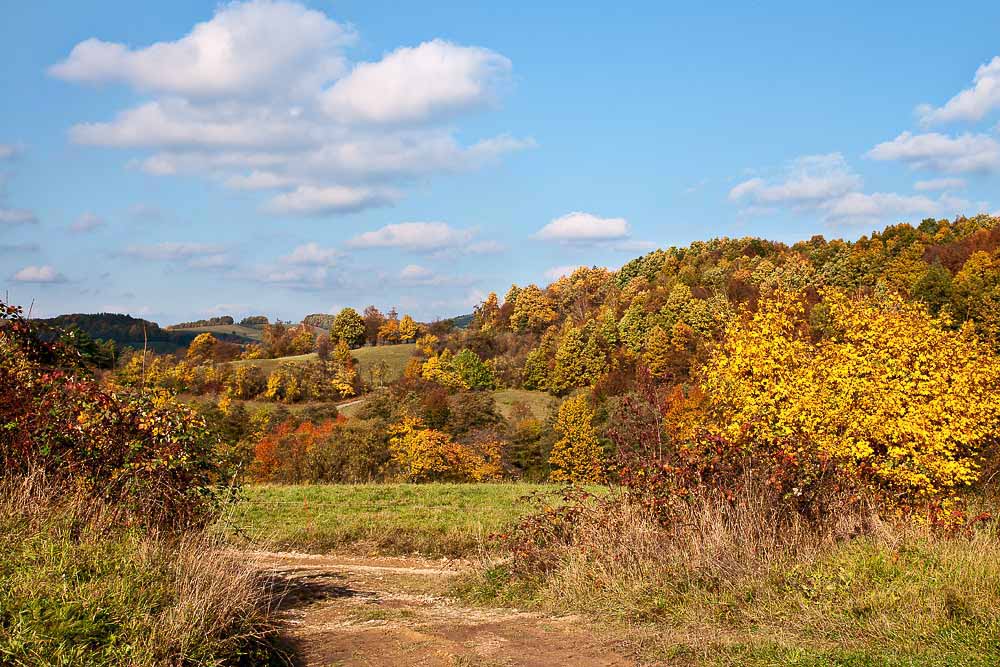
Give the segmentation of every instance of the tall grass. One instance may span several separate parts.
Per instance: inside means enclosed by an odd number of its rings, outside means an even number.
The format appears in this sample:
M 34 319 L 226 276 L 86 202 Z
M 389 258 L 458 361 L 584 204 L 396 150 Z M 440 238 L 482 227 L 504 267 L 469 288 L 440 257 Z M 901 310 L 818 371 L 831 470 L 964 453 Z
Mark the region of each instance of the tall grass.
M 279 658 L 273 649 L 274 627 L 273 613 L 279 593 L 250 557 L 232 554 L 229 547 L 202 530 L 170 535 L 142 528 L 120 511 L 65 487 L 54 488 L 40 473 L 20 479 L 0 479 L 0 665 L 211 665 L 266 664 Z
M 705 495 L 692 501 L 667 527 L 654 520 L 647 511 L 624 496 L 584 506 L 567 538 L 545 545 L 548 567 L 531 571 L 510 556 L 489 558 L 461 592 L 481 601 L 529 604 L 558 612 L 582 612 L 631 629 L 649 659 L 676 659 L 681 664 L 771 665 L 1000 665 L 1000 541 L 991 527 L 959 535 L 943 535 L 910 523 L 883 520 L 869 508 L 819 524 L 806 522 L 775 509 L 750 490 L 734 500 Z

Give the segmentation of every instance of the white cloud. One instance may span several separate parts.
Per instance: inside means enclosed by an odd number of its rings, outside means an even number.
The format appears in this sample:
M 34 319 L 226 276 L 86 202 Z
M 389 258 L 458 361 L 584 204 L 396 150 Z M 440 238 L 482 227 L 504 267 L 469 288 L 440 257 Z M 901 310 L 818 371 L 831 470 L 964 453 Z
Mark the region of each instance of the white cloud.
M 971 202 L 945 193 L 936 199 L 923 195 L 909 195 L 887 192 L 866 193 L 862 191 L 862 179 L 852 171 L 840 154 L 802 157 L 791 162 L 782 176 L 771 181 L 760 178 L 750 179 L 739 184 L 730 191 L 730 200 L 746 204 L 741 214 L 748 215 L 773 214 L 786 207 L 798 214 L 816 214 L 829 224 L 880 224 L 887 221 L 926 216 L 948 216 L 984 210 L 985 202 Z M 928 181 L 931 187 L 942 184 Z
M 454 228 L 443 222 L 408 222 L 396 224 L 389 224 L 377 230 L 363 233 L 347 241 L 348 246 L 356 248 L 397 248 L 416 251 L 431 251 L 452 247 L 463 246 L 471 241 L 475 231 Z
M 399 280 L 403 285 L 412 286 L 438 286 L 436 287 L 466 285 L 476 282 L 468 277 L 450 276 L 439 273 L 421 265 L 413 264 L 409 264 L 402 269 L 399 274 Z
M 32 211 L 24 209 L 6 208 L 0 207 L 0 225 L 7 225 L 34 224 L 38 224 L 38 218 Z
M 1000 108 L 1000 55 L 976 69 L 973 87 L 962 90 L 941 107 L 936 108 L 929 104 L 920 105 L 917 110 L 922 123 L 926 125 L 959 121 L 978 121 L 992 111 Z
M 410 264 L 403 268 L 400 273 L 400 278 L 404 280 L 419 280 L 429 278 L 435 274 L 428 268 L 414 264 Z
M 343 122 L 386 123 L 408 123 L 439 119 L 455 113 L 483 106 L 495 100 L 497 82 L 508 76 L 512 63 L 503 56 L 484 48 L 460 46 L 436 39 L 416 46 L 400 48 L 386 56 L 379 62 L 358 64 L 351 73 L 322 94 L 321 103 L 325 112 Z
M 294 179 L 271 172 L 258 170 L 254 170 L 250 174 L 242 175 L 239 174 L 228 177 L 225 181 L 225 185 L 231 189 L 244 190 L 257 190 L 280 189 L 290 186 L 294 183 Z
M 262 283 L 295 290 L 312 291 L 328 289 L 337 286 L 340 282 L 338 277 L 332 273 L 328 267 L 322 266 L 265 266 L 256 268 L 253 274 L 255 279 Z
M 223 4 L 211 20 L 199 24 L 181 39 L 134 49 L 93 39 L 78 44 L 66 60 L 49 69 L 54 76 L 77 82 L 122 82 L 149 98 L 105 121 L 81 123 L 71 128 L 70 137 L 75 143 L 150 151 L 129 163 L 152 175 L 194 174 L 234 190 L 277 190 L 265 208 L 271 212 L 316 215 L 339 215 L 395 202 L 403 195 L 399 187 L 434 175 L 479 168 L 509 153 L 534 147 L 534 141 L 503 134 L 462 145 L 454 127 L 440 124 L 460 113 L 491 106 L 511 68 L 509 59 L 486 49 L 436 40 L 394 51 L 377 62 L 350 67 L 342 51 L 355 40 L 353 30 L 295 2 L 252 1 Z
M 955 137 L 937 133 L 930 133 L 915 135 L 909 132 L 904 132 L 891 141 L 880 143 L 868 152 L 868 156 L 877 160 L 895 160 L 903 162 L 915 168 L 954 173 L 977 172 L 987 172 L 1000 168 L 1000 143 L 988 135 L 966 133 Z
M 937 179 L 933 179 L 917 181 L 914 185 L 914 189 L 918 191 L 931 191 L 954 190 L 964 189 L 967 186 L 965 180 L 958 178 L 941 178 Z
M 70 224 L 69 229 L 75 233 L 84 233 L 92 231 L 104 225 L 105 221 L 100 217 L 93 213 L 88 212 L 81 215 L 77 220 Z
M 401 197 L 396 191 L 385 188 L 351 187 L 338 185 L 323 187 L 308 185 L 301 185 L 293 191 L 276 196 L 267 207 L 272 213 L 299 215 L 315 215 L 338 214 L 357 212 L 368 208 L 388 206 L 395 203 Z
M 595 242 L 627 239 L 631 231 L 629 225 L 624 218 L 602 218 L 585 212 L 573 212 L 552 220 L 533 236 L 538 239 L 552 241 L 577 242 Z
M 939 210 L 939 202 L 924 196 L 906 196 L 893 193 L 877 193 L 867 194 L 859 192 L 853 192 L 824 203 L 822 207 L 826 214 L 827 221 L 834 223 L 842 222 L 860 224 L 869 222 L 876 224 L 889 217 L 896 216 L 930 215 Z
M 331 266 L 335 264 L 335 260 L 343 255 L 343 253 L 333 248 L 320 247 L 316 242 L 310 242 L 296 247 L 290 254 L 280 258 L 280 262 L 287 264 L 309 266 Z
M 12 276 L 12 280 L 16 282 L 29 283 L 57 283 L 66 282 L 66 278 L 51 265 L 43 265 L 35 266 L 27 266 L 18 271 Z
M 765 206 L 777 203 L 806 205 L 812 203 L 824 201 L 860 188 L 862 179 L 856 174 L 852 173 L 842 155 L 837 153 L 799 157 L 789 164 L 785 178 L 779 182 L 771 183 L 759 177 L 750 179 L 740 183 L 730 190 L 729 197 L 731 201 L 747 201 L 756 206 Z
M 268 92 L 275 83 L 296 88 L 327 82 L 344 71 L 343 48 L 355 41 L 354 31 L 331 20 L 324 14 L 292 2 L 253 0 L 221 5 L 211 20 L 196 24 L 189 34 L 176 41 L 158 43 L 134 51 L 125 45 L 92 38 L 76 45 L 66 60 L 48 69 L 52 75 L 66 80 L 91 83 L 122 82 L 138 89 L 192 97 L 241 96 Z

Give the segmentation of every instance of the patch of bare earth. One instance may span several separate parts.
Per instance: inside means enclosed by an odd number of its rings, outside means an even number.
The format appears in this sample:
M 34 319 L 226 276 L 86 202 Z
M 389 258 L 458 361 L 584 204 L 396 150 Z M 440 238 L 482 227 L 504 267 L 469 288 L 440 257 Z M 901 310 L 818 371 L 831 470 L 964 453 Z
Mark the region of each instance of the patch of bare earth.
M 290 585 L 281 611 L 289 638 L 305 667 L 363 666 L 540 667 L 563 665 L 586 667 L 633 665 L 614 641 L 601 638 L 581 617 L 556 617 L 513 609 L 467 607 L 446 595 L 450 580 L 468 563 L 407 558 L 358 558 L 287 553 L 259 553 L 262 563 Z

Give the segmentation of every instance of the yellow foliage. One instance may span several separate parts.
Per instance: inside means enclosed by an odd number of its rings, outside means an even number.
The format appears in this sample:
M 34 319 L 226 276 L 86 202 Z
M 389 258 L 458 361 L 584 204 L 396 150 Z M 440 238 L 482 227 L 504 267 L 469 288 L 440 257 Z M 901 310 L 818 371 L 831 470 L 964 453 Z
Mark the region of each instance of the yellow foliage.
M 403 421 L 391 427 L 390 452 L 393 461 L 407 481 L 419 482 L 438 480 L 465 481 L 486 481 L 502 477 L 503 471 L 500 460 L 501 443 L 491 441 L 475 449 L 456 442 L 446 433 L 432 429 L 427 429 L 419 418 L 405 417 Z
M 575 483 L 598 483 L 604 481 L 605 475 L 602 450 L 593 423 L 594 416 L 586 395 L 581 393 L 566 399 L 560 407 L 555 428 L 560 437 L 553 447 L 549 457 L 549 463 L 552 468 L 550 479 L 557 481 L 567 481 Z
M 432 356 L 423 363 L 421 374 L 425 380 L 435 382 L 443 386 L 458 389 L 468 389 L 469 385 L 454 368 L 452 363 L 453 357 L 451 351 L 446 349 L 439 355 Z
M 702 370 L 703 385 L 710 398 L 717 430 L 748 450 L 765 445 L 785 452 L 793 460 L 824 459 L 866 475 L 900 501 L 948 497 L 978 477 L 977 453 L 995 439 L 1000 423 L 1000 363 L 969 327 L 952 332 L 922 307 L 894 296 L 854 297 L 832 290 L 823 293 L 828 318 L 827 335 L 816 343 L 811 339 L 802 298 L 785 292 L 763 302 L 753 316 L 745 313 L 730 325 L 725 338 Z

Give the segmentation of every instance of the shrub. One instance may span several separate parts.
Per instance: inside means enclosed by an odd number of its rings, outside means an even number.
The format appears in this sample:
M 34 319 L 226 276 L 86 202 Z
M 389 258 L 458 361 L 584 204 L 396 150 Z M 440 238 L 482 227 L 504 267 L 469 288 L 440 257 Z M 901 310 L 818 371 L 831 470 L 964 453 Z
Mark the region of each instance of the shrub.
M 67 365 L 58 346 L 43 342 L 20 317 L 19 308 L 4 308 L 9 323 L 0 330 L 0 468 L 14 475 L 40 468 L 56 478 L 67 480 L 110 503 L 130 509 L 137 520 L 164 525 L 178 526 L 207 520 L 214 503 L 214 491 L 221 482 L 212 452 L 217 442 L 200 416 L 161 393 L 105 389 L 79 369 Z
M 502 477 L 502 444 L 498 441 L 489 439 L 471 446 L 454 441 L 449 434 L 424 427 L 423 421 L 413 417 L 408 417 L 390 428 L 391 437 L 389 444 L 392 461 L 404 480 L 417 482 L 438 481 L 485 481 Z

